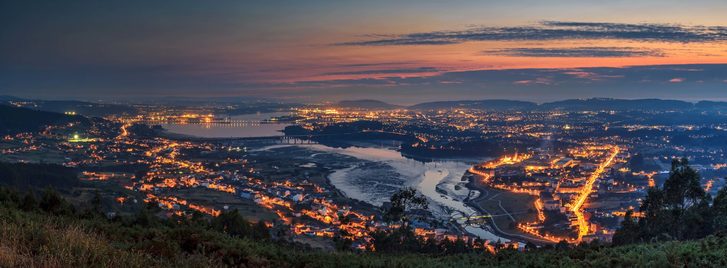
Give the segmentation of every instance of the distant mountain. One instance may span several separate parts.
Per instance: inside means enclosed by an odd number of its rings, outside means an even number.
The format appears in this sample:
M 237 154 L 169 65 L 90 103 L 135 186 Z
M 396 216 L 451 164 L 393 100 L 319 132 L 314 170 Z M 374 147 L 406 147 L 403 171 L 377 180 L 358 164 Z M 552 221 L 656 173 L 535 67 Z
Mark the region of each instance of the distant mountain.
M 409 107 L 409 109 L 416 110 L 453 109 L 459 108 L 468 109 L 497 110 L 524 110 L 536 108 L 538 105 L 532 102 L 508 100 L 499 100 L 496 99 L 492 100 L 473 100 L 451 101 L 428 102 L 414 105 Z
M 694 106 L 695 108 L 705 110 L 723 110 L 727 109 L 727 102 L 706 101 L 698 101 Z
M 25 108 L 21 108 L 7 105 L 0 105 L 0 134 L 9 134 L 21 132 L 29 132 L 42 130 L 45 125 L 60 124 L 79 121 L 86 124 L 88 121 L 85 117 L 79 116 L 71 116 L 63 114 L 51 112 L 34 110 Z
M 674 100 L 648 99 L 637 99 L 633 100 L 623 99 L 599 98 L 593 98 L 591 99 L 574 99 L 544 103 L 539 105 L 531 102 L 508 100 L 471 100 L 430 102 L 418 104 L 408 107 L 410 109 L 417 110 L 455 109 L 459 108 L 468 109 L 493 110 L 557 110 L 580 111 L 613 110 L 626 111 L 630 110 L 653 111 L 687 110 L 694 109 L 727 109 L 727 102 L 702 101 L 696 104 L 684 101 Z
M 602 98 L 593 98 L 591 99 L 574 99 L 545 103 L 539 106 L 540 109 L 549 110 L 575 110 L 582 111 L 605 110 L 651 110 L 656 111 L 679 110 L 686 110 L 694 108 L 693 104 L 689 102 L 676 100 L 646 99 L 637 99 L 633 100 Z
M 364 109 L 396 109 L 401 107 L 396 105 L 390 104 L 382 101 L 365 99 L 363 100 L 344 100 L 339 102 L 334 106 L 343 108 Z

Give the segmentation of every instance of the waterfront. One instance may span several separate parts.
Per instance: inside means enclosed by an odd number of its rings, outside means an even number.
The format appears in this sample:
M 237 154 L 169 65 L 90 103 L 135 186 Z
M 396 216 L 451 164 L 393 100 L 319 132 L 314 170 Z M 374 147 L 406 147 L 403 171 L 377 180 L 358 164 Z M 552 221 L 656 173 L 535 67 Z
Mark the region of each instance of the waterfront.
M 466 205 L 465 199 L 469 196 L 476 197 L 480 192 L 466 188 L 467 181 L 462 180 L 463 174 L 475 163 L 484 159 L 458 160 L 447 160 L 427 162 L 422 162 L 404 157 L 397 151 L 392 148 L 382 147 L 358 147 L 336 148 L 318 144 L 310 145 L 279 145 L 269 146 L 261 149 L 266 150 L 279 149 L 292 146 L 307 148 L 315 151 L 349 156 L 361 160 L 355 165 L 335 170 L 328 177 L 332 185 L 350 198 L 366 202 L 375 206 L 381 206 L 394 192 L 403 187 L 412 187 L 425 196 L 430 200 L 430 210 L 439 221 L 446 222 L 455 221 L 462 228 L 470 233 L 486 240 L 508 242 L 508 239 L 497 236 L 488 230 L 475 225 L 466 224 L 466 218 L 480 215 L 476 210 Z
M 282 130 L 290 124 L 265 121 L 275 117 L 288 115 L 290 113 L 278 112 L 276 113 L 261 113 L 231 116 L 225 116 L 221 119 L 213 122 L 184 123 L 174 122 L 170 122 L 159 124 L 166 130 L 171 133 L 197 137 L 210 138 L 233 138 L 254 137 L 283 136 Z

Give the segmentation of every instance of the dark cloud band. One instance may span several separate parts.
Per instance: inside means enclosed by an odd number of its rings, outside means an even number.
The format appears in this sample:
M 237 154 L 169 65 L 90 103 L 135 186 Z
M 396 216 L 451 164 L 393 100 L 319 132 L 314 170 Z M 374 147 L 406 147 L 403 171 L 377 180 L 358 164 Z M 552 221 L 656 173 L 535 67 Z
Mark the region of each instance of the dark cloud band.
M 518 57 L 663 57 L 664 53 L 658 50 L 624 47 L 575 47 L 573 48 L 511 48 L 483 51 L 483 54 L 490 55 L 500 55 Z
M 397 69 L 391 69 L 369 70 L 356 71 L 338 72 L 333 72 L 325 73 L 322 75 L 362 75 L 385 74 L 396 74 L 419 73 L 424 73 L 439 72 L 440 70 L 436 68 L 432 67 L 418 67 L 420 68 Z
M 543 21 L 535 25 L 511 27 L 480 27 L 457 31 L 440 31 L 404 34 L 369 40 L 339 43 L 336 45 L 363 46 L 419 45 L 440 45 L 453 44 L 472 41 L 558 40 L 579 39 L 614 39 L 640 41 L 679 42 L 698 42 L 727 41 L 727 26 L 689 26 L 677 24 L 651 24 L 645 23 L 641 24 L 582 22 Z

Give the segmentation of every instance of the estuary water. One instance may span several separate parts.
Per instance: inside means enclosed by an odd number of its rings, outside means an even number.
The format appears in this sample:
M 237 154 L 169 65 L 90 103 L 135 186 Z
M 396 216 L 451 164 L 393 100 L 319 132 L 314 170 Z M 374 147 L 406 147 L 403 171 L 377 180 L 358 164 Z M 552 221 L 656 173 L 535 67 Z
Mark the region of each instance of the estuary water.
M 350 156 L 364 161 L 352 166 L 336 170 L 328 176 L 331 183 L 348 197 L 366 202 L 376 206 L 382 205 L 394 192 L 403 187 L 413 187 L 430 200 L 430 209 L 439 220 L 446 221 L 455 220 L 468 232 L 479 237 L 493 241 L 500 240 L 504 242 L 510 241 L 505 238 L 499 237 L 488 230 L 479 227 L 465 225 L 465 217 L 480 215 L 476 210 L 466 205 L 464 201 L 467 197 L 473 198 L 479 195 L 478 191 L 468 189 L 462 178 L 467 169 L 476 163 L 486 159 L 458 160 L 444 160 L 425 163 L 404 157 L 401 153 L 393 149 L 387 148 L 358 147 L 336 148 L 318 144 L 312 145 L 289 145 L 308 148 L 316 151 L 339 154 Z M 283 147 L 286 145 L 275 145 L 267 148 L 271 149 Z
M 228 138 L 251 137 L 282 136 L 282 130 L 290 124 L 280 123 L 260 123 L 260 121 L 280 116 L 289 115 L 289 113 L 281 112 L 275 113 L 263 113 L 240 115 L 225 117 L 230 122 L 224 122 L 226 120 L 220 120 L 223 122 L 210 123 L 179 124 L 175 123 L 160 125 L 170 133 L 180 134 L 190 136 L 209 138 Z
M 498 236 L 486 229 L 465 224 L 465 217 L 480 215 L 476 210 L 466 205 L 464 201 L 467 197 L 476 198 L 480 192 L 466 187 L 467 181 L 462 181 L 462 177 L 470 166 L 488 159 L 464 159 L 423 162 L 404 157 L 398 150 L 385 147 L 356 147 L 338 148 L 317 144 L 278 144 L 252 150 L 254 151 L 269 150 L 293 146 L 303 147 L 316 151 L 311 157 L 323 153 L 346 155 L 362 160 L 352 166 L 336 170 L 328 176 L 332 184 L 348 197 L 379 206 L 386 202 L 392 194 L 402 187 L 413 187 L 430 200 L 430 210 L 441 221 L 454 220 L 467 231 L 472 234 L 491 241 L 500 240 L 506 242 L 510 240 Z M 209 124 L 190 124 L 188 125 L 162 125 L 170 132 L 192 136 L 217 138 L 224 137 L 249 137 L 282 135 L 281 130 L 288 124 L 256 124 L 232 126 Z M 285 113 L 264 113 L 231 117 L 231 120 L 257 121 L 287 114 Z

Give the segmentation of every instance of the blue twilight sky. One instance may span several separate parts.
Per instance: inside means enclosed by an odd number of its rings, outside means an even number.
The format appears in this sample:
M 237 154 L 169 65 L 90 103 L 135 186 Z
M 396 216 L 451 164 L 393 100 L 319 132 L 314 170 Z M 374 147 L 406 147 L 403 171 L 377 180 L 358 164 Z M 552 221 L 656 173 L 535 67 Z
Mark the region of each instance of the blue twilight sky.
M 171 96 L 276 98 L 285 100 L 311 102 L 361 98 L 371 98 L 404 104 L 433 100 L 504 98 L 540 101 L 589 97 L 699 99 L 727 100 L 727 1 L 375 1 L 30 1 L 6 1 L 0 3 L 0 95 L 58 99 L 128 99 Z

